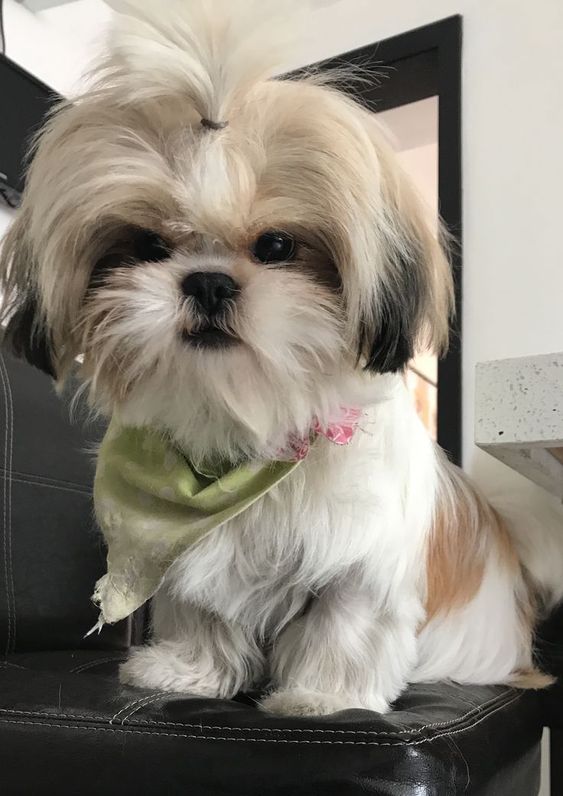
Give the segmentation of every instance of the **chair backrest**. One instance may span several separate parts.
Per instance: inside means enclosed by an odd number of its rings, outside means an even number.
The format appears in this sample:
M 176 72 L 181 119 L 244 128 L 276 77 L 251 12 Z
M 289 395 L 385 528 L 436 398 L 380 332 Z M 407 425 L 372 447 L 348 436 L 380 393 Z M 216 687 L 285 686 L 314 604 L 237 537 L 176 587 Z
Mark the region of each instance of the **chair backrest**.
M 68 405 L 56 395 L 51 381 L 47 376 L 3 351 L 0 355 L 0 655 L 23 651 L 85 648 L 124 649 L 130 645 L 133 622 L 124 622 L 84 639 L 85 634 L 97 621 L 97 610 L 90 600 L 95 581 L 104 572 L 105 556 L 101 537 L 96 529 L 92 509 L 93 457 L 87 450 L 102 437 L 103 425 L 82 420 L 71 423 Z

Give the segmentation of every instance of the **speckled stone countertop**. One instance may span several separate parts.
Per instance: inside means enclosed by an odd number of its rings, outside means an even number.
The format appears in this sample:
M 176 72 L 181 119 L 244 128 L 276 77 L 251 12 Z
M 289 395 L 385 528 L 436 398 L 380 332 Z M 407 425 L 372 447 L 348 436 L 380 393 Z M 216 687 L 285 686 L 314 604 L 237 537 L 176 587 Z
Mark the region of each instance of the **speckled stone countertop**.
M 489 453 L 563 499 L 563 353 L 558 353 L 479 363 L 476 369 L 476 394 L 475 439 L 477 445 Z

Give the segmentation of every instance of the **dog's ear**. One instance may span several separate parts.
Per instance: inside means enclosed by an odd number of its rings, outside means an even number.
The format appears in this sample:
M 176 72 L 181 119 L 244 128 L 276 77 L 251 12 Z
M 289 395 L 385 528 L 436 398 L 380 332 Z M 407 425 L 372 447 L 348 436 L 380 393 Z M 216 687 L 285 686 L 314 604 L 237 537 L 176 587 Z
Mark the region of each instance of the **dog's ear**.
M 0 284 L 3 296 L 2 303 L 1 318 L 5 328 L 3 335 L 4 344 L 17 356 L 26 359 L 29 363 L 56 379 L 56 372 L 50 334 L 41 313 L 35 284 L 36 266 L 33 250 L 28 238 L 29 220 L 25 211 L 21 210 L 2 243 L 0 254 Z
M 26 359 L 31 364 L 56 379 L 56 374 L 48 332 L 40 320 L 37 301 L 31 294 L 18 307 L 10 318 L 4 334 L 5 342 L 16 356 Z
M 358 339 L 360 359 L 368 370 L 379 373 L 402 371 L 417 350 L 429 350 L 442 355 L 447 349 L 450 319 L 453 311 L 453 283 L 449 259 L 438 219 L 426 207 L 379 131 L 372 131 L 372 139 L 375 143 L 380 170 L 378 211 L 375 223 L 377 230 L 378 263 L 370 298 L 361 315 Z

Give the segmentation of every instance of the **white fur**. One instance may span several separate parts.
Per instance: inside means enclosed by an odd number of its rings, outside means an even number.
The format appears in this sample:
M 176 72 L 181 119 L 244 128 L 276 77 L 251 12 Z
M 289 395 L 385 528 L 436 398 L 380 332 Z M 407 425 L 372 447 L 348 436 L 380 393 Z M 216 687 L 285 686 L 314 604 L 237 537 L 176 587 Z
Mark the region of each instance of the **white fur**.
M 517 671 L 529 671 L 533 668 L 532 651 L 529 637 L 518 616 L 518 594 L 524 589 L 518 578 L 505 570 L 493 556 L 489 558 L 481 586 L 474 599 L 460 609 L 448 615 L 439 617 L 430 622 L 420 633 L 418 639 L 419 660 L 410 678 L 412 682 L 424 682 L 450 679 L 462 683 L 474 683 L 485 684 L 509 682 Z

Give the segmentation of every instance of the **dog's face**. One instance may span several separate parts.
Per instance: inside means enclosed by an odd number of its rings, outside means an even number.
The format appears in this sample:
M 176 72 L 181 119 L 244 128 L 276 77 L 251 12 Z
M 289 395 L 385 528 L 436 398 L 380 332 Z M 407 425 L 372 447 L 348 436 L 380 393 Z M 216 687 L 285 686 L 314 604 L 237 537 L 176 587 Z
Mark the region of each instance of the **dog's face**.
M 370 114 L 334 90 L 310 81 L 258 81 L 230 108 L 228 125 L 218 131 L 201 124 L 201 109 L 175 86 L 159 92 L 145 90 L 146 72 L 130 59 L 104 74 L 97 88 L 56 114 L 42 134 L 30 172 L 22 209 L 2 249 L 8 293 L 16 310 L 10 332 L 16 347 L 60 379 L 80 353 L 93 401 L 107 411 L 121 410 L 131 423 L 161 423 L 169 427 L 207 428 L 203 447 L 230 447 L 229 435 L 264 442 L 291 429 L 306 430 L 313 415 L 323 416 L 346 398 L 345 390 L 361 374 L 394 372 L 404 367 L 419 342 L 442 348 L 446 340 L 452 288 L 446 259 L 417 199 Z

